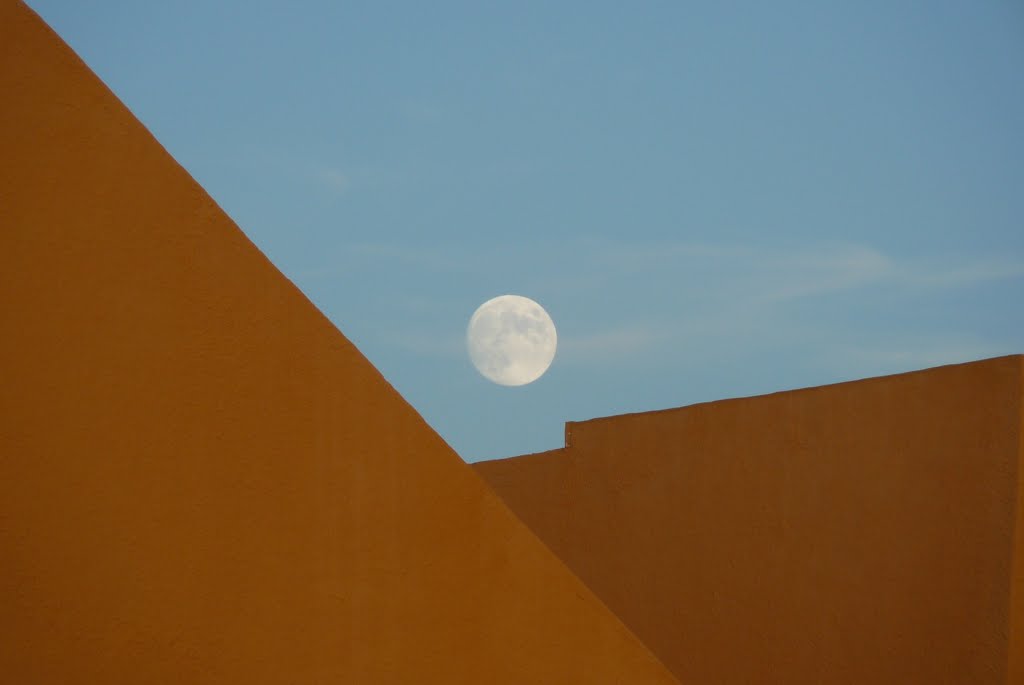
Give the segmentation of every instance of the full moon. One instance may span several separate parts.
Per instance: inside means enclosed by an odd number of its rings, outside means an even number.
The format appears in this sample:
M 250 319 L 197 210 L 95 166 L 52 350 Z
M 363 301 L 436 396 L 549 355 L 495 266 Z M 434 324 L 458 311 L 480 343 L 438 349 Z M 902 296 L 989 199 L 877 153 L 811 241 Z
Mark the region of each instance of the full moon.
M 467 346 L 472 363 L 484 377 L 500 385 L 519 386 L 533 382 L 545 373 L 555 356 L 557 341 L 556 329 L 548 313 L 536 302 L 528 298 L 515 295 L 503 295 L 484 302 L 471 317 L 467 330 Z

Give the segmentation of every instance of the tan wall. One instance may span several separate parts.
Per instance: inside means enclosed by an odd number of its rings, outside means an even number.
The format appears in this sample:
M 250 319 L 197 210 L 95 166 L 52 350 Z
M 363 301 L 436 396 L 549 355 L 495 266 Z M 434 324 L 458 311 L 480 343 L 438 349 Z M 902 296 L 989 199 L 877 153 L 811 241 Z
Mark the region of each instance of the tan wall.
M 1022 359 L 1015 356 L 858 382 L 567 424 L 567 449 L 474 465 L 510 506 L 684 682 L 747 683 L 1020 683 L 1024 626 L 1021 494 Z M 1008 626 L 1013 619 L 1015 679 L 1008 680 Z
M 499 501 L 346 340 L 262 255 L 62 42 L 22 3 L 0 0 L 0 523 L 0 681 L 19 685 L 81 683 L 674 683 L 662 666 Z

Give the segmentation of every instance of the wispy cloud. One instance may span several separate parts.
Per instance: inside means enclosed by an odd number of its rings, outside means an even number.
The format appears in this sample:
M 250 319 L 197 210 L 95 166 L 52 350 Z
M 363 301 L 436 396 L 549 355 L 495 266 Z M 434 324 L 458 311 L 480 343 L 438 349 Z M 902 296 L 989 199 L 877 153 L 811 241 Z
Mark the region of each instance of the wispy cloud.
M 863 246 L 846 246 L 841 248 L 804 254 L 791 259 L 785 257 L 777 258 L 769 267 L 783 285 L 766 291 L 764 298 L 782 300 L 822 295 L 828 293 L 880 286 L 913 291 L 964 288 L 1002 280 L 1010 280 L 1024 277 L 1024 259 L 993 258 L 989 257 L 897 258 Z
M 435 331 L 422 329 L 418 330 L 408 328 L 400 330 L 394 329 L 382 332 L 378 335 L 378 339 L 388 346 L 406 351 L 417 356 L 436 358 L 452 359 L 462 357 L 466 354 L 465 340 L 461 335 L 440 334 Z
M 948 333 L 943 340 L 927 339 L 917 336 L 904 336 L 896 341 L 890 340 L 853 346 L 838 344 L 820 352 L 814 364 L 834 372 L 842 370 L 854 377 L 883 374 L 981 359 L 1021 352 L 1012 346 L 957 333 Z
M 483 248 L 462 245 L 449 246 L 384 243 L 357 243 L 346 245 L 335 253 L 327 264 L 303 270 L 300 274 L 319 280 L 350 273 L 354 269 L 372 270 L 376 271 L 397 268 L 418 271 L 424 275 L 442 274 L 474 277 L 502 272 L 528 274 L 530 279 L 535 279 L 537 273 L 550 273 L 559 262 L 559 255 L 549 251 L 544 247 L 515 246 L 509 247 L 495 246 Z
M 928 301 L 936 312 L 952 293 L 992 284 L 1024 281 L 1024 255 L 901 255 L 887 253 L 869 245 L 845 244 L 820 245 L 796 249 L 679 242 L 632 244 L 593 240 L 501 245 L 363 243 L 349 246 L 330 264 L 304 274 L 314 280 L 344 277 L 377 283 L 376 297 L 391 303 L 390 314 L 381 308 L 381 320 L 415 321 L 422 331 L 388 335 L 391 345 L 430 356 L 453 357 L 463 354 L 461 337 L 446 335 L 467 304 L 459 298 L 481 286 L 506 287 L 557 305 L 552 313 L 559 328 L 559 358 L 562 363 L 580 366 L 625 363 L 660 367 L 687 359 L 732 358 L 760 348 L 774 354 L 804 354 L 810 366 L 820 356 L 822 365 L 879 373 L 1013 352 L 1002 341 L 970 338 L 948 317 L 902 322 L 896 317 L 900 307 L 915 308 Z M 410 306 L 409 291 L 387 293 L 392 274 L 399 272 L 424 286 Z
M 788 254 L 772 251 L 767 251 L 755 256 L 755 260 L 745 267 L 752 280 L 753 289 L 759 293 L 757 299 L 767 301 L 785 301 L 877 285 L 890 281 L 900 269 L 893 259 L 873 249 L 862 246 L 843 246 L 836 248 Z
M 574 252 L 574 262 L 581 267 L 575 271 L 590 286 L 628 274 L 653 274 L 663 271 L 673 271 L 684 277 L 687 272 L 700 274 L 706 291 L 721 289 L 733 296 L 742 291 L 755 301 L 784 301 L 877 286 L 889 286 L 908 289 L 933 289 L 967 287 L 1000 280 L 1024 278 L 1024 257 L 900 257 L 887 254 L 870 246 L 854 244 L 828 245 L 794 249 L 671 242 L 660 244 L 637 245 L 593 242 Z
M 319 182 L 329 191 L 335 194 L 342 194 L 349 191 L 351 184 L 351 176 L 335 168 L 325 168 L 320 170 L 317 176 Z
M 354 264 L 379 268 L 390 266 L 470 275 L 508 272 L 542 290 L 579 292 L 619 286 L 627 276 L 635 286 L 667 275 L 704 297 L 718 293 L 755 302 L 780 302 L 880 286 L 912 290 L 964 288 L 991 282 L 1024 278 L 1024 256 L 912 257 L 889 255 L 869 246 L 850 244 L 788 250 L 779 248 L 679 243 L 637 245 L 582 241 L 578 244 L 538 244 L 479 247 L 361 243 L 346 246 L 330 265 L 308 271 L 324 278 Z M 333 181 L 340 188 L 347 188 L 348 178 L 339 174 Z
M 559 337 L 559 358 L 564 363 L 592 363 L 597 362 L 606 363 L 621 360 L 635 359 L 640 354 L 656 345 L 665 335 L 650 327 L 633 325 L 586 333 Z
M 989 282 L 1024 278 L 1024 259 L 1000 258 L 984 258 L 944 264 L 933 264 L 926 268 L 913 271 L 907 275 L 907 282 L 912 285 L 929 288 L 952 288 L 972 286 Z

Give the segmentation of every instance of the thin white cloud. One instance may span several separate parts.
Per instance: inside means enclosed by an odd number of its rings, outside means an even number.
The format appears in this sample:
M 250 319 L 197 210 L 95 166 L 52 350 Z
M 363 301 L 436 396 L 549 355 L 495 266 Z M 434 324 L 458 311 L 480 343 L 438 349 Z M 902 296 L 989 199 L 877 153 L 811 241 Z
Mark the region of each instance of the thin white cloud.
M 658 344 L 663 335 L 650 328 L 642 326 L 627 326 L 578 335 L 560 335 L 558 347 L 558 358 L 563 363 L 580 363 L 611 362 L 624 359 L 635 360 L 638 355 Z
M 873 249 L 861 246 L 843 246 L 836 248 L 790 254 L 773 251 L 760 255 L 746 267 L 760 300 L 780 301 L 811 297 L 875 285 L 889 281 L 899 272 L 899 266 L 889 257 Z
M 820 354 L 816 365 L 835 371 L 842 371 L 858 377 L 885 374 L 995 357 L 1020 352 L 1010 345 L 958 334 L 950 334 L 939 340 L 908 337 L 895 341 L 866 342 L 856 346 L 838 344 L 831 346 Z
M 706 291 L 721 289 L 733 296 L 742 290 L 758 301 L 783 301 L 881 285 L 921 289 L 968 287 L 993 281 L 1024 278 L 1024 257 L 975 257 L 917 258 L 888 255 L 870 246 L 853 244 L 821 246 L 791 250 L 769 247 L 751 247 L 709 244 L 669 243 L 650 245 L 636 245 L 593 242 L 576 252 L 573 260 L 586 265 L 582 281 L 596 286 L 594 274 L 603 274 L 603 282 L 627 274 L 649 274 L 668 269 L 683 274 L 692 269 L 703 275 L 702 288 Z
M 454 335 L 440 335 L 435 332 L 426 330 L 407 329 L 391 330 L 379 333 L 379 340 L 391 347 L 400 349 L 418 356 L 443 359 L 454 359 L 463 357 L 467 354 L 464 336 Z
M 348 191 L 351 185 L 351 180 L 350 176 L 334 168 L 325 168 L 319 173 L 318 177 L 323 186 L 333 193 L 338 194 L 342 194 Z
M 676 242 L 634 245 L 591 240 L 568 243 L 526 244 L 509 246 L 361 244 L 348 246 L 331 267 L 305 273 L 310 278 L 333 278 L 343 274 L 400 270 L 429 284 L 445 276 L 444 293 L 461 284 L 508 282 L 542 298 L 557 295 L 560 307 L 558 360 L 571 365 L 678 363 L 682 349 L 692 359 L 742 355 L 753 346 L 773 349 L 775 354 L 799 350 L 810 357 L 822 353 L 826 367 L 857 368 L 864 373 L 882 373 L 1013 352 L 1005 346 L 984 339 L 966 340 L 955 337 L 962 332 L 932 321 L 933 334 L 921 341 L 908 337 L 916 325 L 886 329 L 876 345 L 856 327 L 887 324 L 844 320 L 841 309 L 830 308 L 830 298 L 844 297 L 844 305 L 855 301 L 862 312 L 876 304 L 889 311 L 894 297 L 906 304 L 948 297 L 950 291 L 1024 279 L 1024 256 L 961 255 L 913 257 L 888 254 L 869 245 L 824 245 L 795 249 Z M 437 329 L 423 313 L 433 311 L 459 321 L 452 298 L 431 304 L 432 292 L 417 293 L 411 305 L 408 293 L 387 294 L 392 318 L 420 317 L 424 331 Z M 460 332 L 454 338 L 407 331 L 390 337 L 392 344 L 431 357 L 452 357 L 464 355 Z M 825 321 L 813 312 L 834 311 Z M 851 348 L 850 335 L 866 342 Z
M 639 245 L 586 241 L 574 245 L 535 244 L 479 248 L 464 246 L 443 247 L 369 243 L 346 246 L 333 265 L 305 271 L 319 278 L 349 271 L 353 266 L 392 265 L 432 272 L 471 275 L 507 273 L 537 290 L 583 295 L 619 286 L 624 278 L 646 281 L 669 277 L 686 290 L 692 299 L 746 301 L 763 305 L 881 286 L 909 291 L 964 288 L 998 281 L 1024 278 L 1024 257 L 959 257 L 929 258 L 897 257 L 863 245 L 838 245 L 792 250 L 705 244 L 674 243 Z
M 911 273 L 907 280 L 912 285 L 929 288 L 949 288 L 966 287 L 996 281 L 1024 278 L 1024 259 L 1013 259 L 1001 258 L 993 259 L 970 260 L 957 263 L 944 265 L 936 265 Z

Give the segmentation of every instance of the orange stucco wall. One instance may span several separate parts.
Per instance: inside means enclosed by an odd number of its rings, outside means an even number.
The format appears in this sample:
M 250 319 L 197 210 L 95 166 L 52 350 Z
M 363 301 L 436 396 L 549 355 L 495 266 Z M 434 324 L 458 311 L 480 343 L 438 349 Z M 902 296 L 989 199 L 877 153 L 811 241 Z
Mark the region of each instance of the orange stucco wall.
M 1018 397 L 1018 407 L 1020 414 L 1020 420 L 1018 424 L 1018 454 L 1016 474 L 1016 503 L 1013 568 L 1011 578 L 1009 634 L 1009 662 L 1007 683 L 1024 683 L 1024 369 L 1020 376 L 1020 391 Z
M 0 682 L 15 683 L 675 683 L 657 659 L 556 559 L 398 395 L 366 360 L 261 254 L 71 51 L 23 3 L 0 0 L 0 549 Z
M 510 506 L 684 682 L 749 683 L 1021 683 L 1024 580 L 1021 505 L 1022 359 L 1013 356 L 901 375 L 668 410 L 567 424 L 567 449 L 474 465 Z

